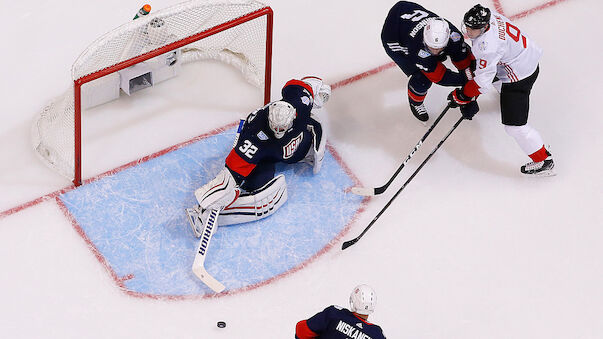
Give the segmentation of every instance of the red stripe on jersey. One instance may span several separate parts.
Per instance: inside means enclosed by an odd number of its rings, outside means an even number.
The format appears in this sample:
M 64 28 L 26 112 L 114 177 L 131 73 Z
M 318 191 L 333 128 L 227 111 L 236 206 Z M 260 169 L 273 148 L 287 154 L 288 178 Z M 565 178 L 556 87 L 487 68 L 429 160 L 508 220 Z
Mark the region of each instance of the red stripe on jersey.
M 294 79 L 290 80 L 282 87 L 284 88 L 290 85 L 296 85 L 301 86 L 308 90 L 312 96 L 312 98 L 314 98 L 314 94 L 311 86 L 308 84 L 300 80 Z
M 227 167 L 231 170 L 235 172 L 244 177 L 247 177 L 250 173 L 256 166 L 255 164 L 252 164 L 246 161 L 237 154 L 233 148 L 227 157 L 225 162 Z
M 515 74 L 513 70 L 509 65 L 505 64 L 505 67 L 508 74 L 509 78 L 511 78 L 512 82 L 516 82 L 518 81 L 518 77 Z
M 545 160 L 548 157 L 547 152 L 544 145 L 543 144 L 542 148 L 528 156 L 535 162 L 541 162 Z
M 434 71 L 432 72 L 426 72 L 422 71 L 431 82 L 437 83 L 442 80 L 444 76 L 446 71 L 446 67 L 440 62 L 438 62 L 436 67 Z
M 425 98 L 426 95 L 418 95 L 414 93 L 409 89 L 408 91 L 408 95 L 411 99 L 412 100 L 418 102 L 423 102 Z
M 296 338 L 303 339 L 307 339 L 318 338 L 318 334 L 314 332 L 308 327 L 306 319 L 301 321 L 299 321 L 296 325 Z
M 475 59 L 472 53 L 469 53 L 465 59 L 458 61 L 453 61 L 453 63 L 458 70 L 462 70 L 467 68 L 470 67 L 471 63 L 472 60 L 476 60 Z
M 481 94 L 479 90 L 479 85 L 474 81 L 476 80 L 470 80 L 464 85 L 463 90 L 463 94 L 469 97 L 476 97 L 480 94 Z

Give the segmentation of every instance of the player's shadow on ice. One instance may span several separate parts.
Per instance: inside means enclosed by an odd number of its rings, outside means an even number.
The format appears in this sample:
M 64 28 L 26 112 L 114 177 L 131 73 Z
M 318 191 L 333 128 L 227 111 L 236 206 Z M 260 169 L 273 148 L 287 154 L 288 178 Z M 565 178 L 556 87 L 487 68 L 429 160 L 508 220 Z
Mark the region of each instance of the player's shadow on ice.
M 430 89 L 425 102 L 431 118 L 424 127 L 410 112 L 407 96 L 407 78 L 399 69 L 395 67 L 335 90 L 328 105 L 331 138 L 347 145 L 354 145 L 361 149 L 377 149 L 403 161 L 447 104 L 446 98 L 451 88 L 434 85 Z M 489 135 L 492 128 L 503 130 L 500 120 L 499 103 L 494 92 L 486 98 L 480 98 L 480 111 L 473 121 L 464 121 L 455 131 L 435 155 L 445 152 L 474 170 L 500 176 L 511 177 L 516 176 L 518 164 L 509 163 L 484 147 L 485 142 L 492 144 L 493 136 Z M 411 161 L 419 164 L 449 130 L 460 115 L 459 108 L 450 109 Z

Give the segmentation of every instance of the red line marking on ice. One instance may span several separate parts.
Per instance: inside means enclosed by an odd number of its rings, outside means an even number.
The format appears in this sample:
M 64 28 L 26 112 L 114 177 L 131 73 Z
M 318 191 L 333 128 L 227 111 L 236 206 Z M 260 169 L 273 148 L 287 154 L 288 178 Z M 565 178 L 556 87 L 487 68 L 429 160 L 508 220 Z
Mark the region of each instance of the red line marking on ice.
M 534 13 L 553 6 L 568 0 L 554 0 L 545 3 L 536 7 L 521 12 L 513 15 L 509 18 L 513 20 L 518 19 L 520 19 L 526 17 Z
M 217 128 L 191 139 L 167 148 L 118 167 L 83 181 L 83 184 L 87 184 L 108 176 L 112 175 L 129 168 L 158 157 L 191 144 L 208 137 L 221 133 L 238 125 L 237 121 L 221 127 Z M 0 213 L 0 219 L 7 216 L 17 213 L 23 210 L 49 200 L 54 199 L 63 194 L 73 190 L 77 187 L 73 185 L 48 194 L 36 199 L 10 209 Z
M 510 16 L 506 14 L 503 8 L 501 0 L 493 0 L 493 4 L 496 11 L 507 17 L 512 20 L 520 19 L 528 16 L 534 13 L 568 0 L 556 0 L 548 1 L 545 3 L 537 6 L 530 9 L 525 10 L 519 13 L 511 15 Z
M 493 0 L 494 9 L 501 14 L 505 16 L 507 15 L 505 13 L 500 2 L 500 0 Z
M 340 81 L 331 85 L 331 88 L 334 89 L 344 86 L 372 75 L 379 73 L 396 65 L 393 61 L 388 63 L 380 66 L 370 70 L 362 73 Z
M 125 285 L 122 280 L 107 262 L 102 254 L 86 234 L 85 232 L 77 222 L 74 217 L 69 211 L 63 202 L 57 196 L 56 202 L 62 212 L 69 221 L 76 232 L 85 242 L 87 246 L 94 255 L 97 260 L 105 269 L 109 274 L 119 288 L 125 291 L 126 290 Z

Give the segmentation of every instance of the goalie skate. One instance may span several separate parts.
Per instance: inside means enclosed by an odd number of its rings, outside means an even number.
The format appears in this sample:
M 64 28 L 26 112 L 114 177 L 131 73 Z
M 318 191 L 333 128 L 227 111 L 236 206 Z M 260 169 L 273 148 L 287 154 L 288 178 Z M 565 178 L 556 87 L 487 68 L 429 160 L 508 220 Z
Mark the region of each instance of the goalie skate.
M 192 229 L 194 234 L 197 238 L 201 237 L 204 226 L 201 217 L 202 214 L 198 205 L 197 207 L 191 208 L 186 208 L 185 211 L 187 215 L 189 223 Z

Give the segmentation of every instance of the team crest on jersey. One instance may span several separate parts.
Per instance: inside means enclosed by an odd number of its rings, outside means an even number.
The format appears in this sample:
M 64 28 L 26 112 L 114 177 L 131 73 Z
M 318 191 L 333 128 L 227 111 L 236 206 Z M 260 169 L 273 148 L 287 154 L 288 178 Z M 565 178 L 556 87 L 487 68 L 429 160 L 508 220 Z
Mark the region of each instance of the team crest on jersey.
M 263 140 L 261 141 L 265 141 L 268 140 L 268 136 L 262 131 L 260 131 L 257 135 L 258 139 Z
M 450 39 L 454 41 L 455 42 L 457 42 L 461 39 L 461 35 L 457 32 L 452 32 L 450 35 Z
M 301 99 L 302 103 L 307 106 L 309 106 L 311 104 L 311 100 L 310 96 L 302 96 Z
M 292 139 L 287 145 L 283 146 L 283 158 L 286 159 L 291 158 L 301 143 L 303 139 L 303 132 L 301 132 L 298 136 Z
M 481 41 L 478 45 L 479 50 L 484 51 L 486 51 L 487 47 L 488 46 L 487 41 Z
M 426 58 L 432 55 L 428 52 L 422 49 L 421 49 L 418 54 L 418 56 L 422 58 Z

